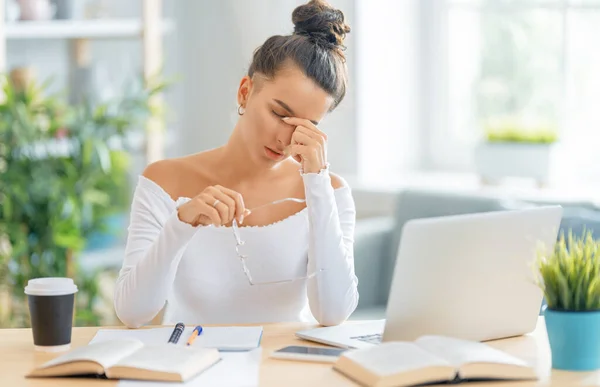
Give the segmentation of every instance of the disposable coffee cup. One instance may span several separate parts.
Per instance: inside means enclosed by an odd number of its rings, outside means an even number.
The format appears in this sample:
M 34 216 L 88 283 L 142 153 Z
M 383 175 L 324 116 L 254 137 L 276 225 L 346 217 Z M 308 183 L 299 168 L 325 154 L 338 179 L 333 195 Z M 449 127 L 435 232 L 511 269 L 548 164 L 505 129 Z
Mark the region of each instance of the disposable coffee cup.
M 64 351 L 70 349 L 74 306 L 74 296 L 78 289 L 71 278 L 48 277 L 29 280 L 25 290 L 28 300 L 34 345 L 35 349 L 40 351 L 55 352 Z

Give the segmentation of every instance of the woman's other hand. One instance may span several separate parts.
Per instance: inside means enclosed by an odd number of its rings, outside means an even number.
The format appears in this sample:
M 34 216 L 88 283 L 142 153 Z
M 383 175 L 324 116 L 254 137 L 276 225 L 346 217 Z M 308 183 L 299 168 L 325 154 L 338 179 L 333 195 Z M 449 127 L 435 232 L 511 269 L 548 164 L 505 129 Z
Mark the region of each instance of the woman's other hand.
M 249 215 L 250 211 L 245 208 L 243 198 L 241 194 L 232 190 L 218 185 L 207 187 L 199 194 L 187 203 L 179 207 L 178 214 L 180 220 L 193 226 L 206 225 L 212 224 L 218 226 L 224 225 L 230 223 L 235 218 L 239 224 L 243 223 L 244 216 Z
M 282 120 L 287 124 L 295 126 L 295 129 L 291 139 L 291 143 L 289 147 L 289 152 L 302 166 L 303 173 L 317 173 L 327 166 L 327 135 L 319 130 L 310 120 L 293 117 L 286 117 Z

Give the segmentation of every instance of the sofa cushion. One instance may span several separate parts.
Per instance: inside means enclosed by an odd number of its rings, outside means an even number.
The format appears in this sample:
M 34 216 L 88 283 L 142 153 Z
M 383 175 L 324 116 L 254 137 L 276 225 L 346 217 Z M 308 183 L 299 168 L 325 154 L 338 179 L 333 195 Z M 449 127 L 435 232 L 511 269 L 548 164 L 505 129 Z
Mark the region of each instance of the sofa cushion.
M 375 306 L 382 305 L 383 301 L 380 298 L 380 276 L 382 271 L 382 267 L 389 256 L 390 238 L 394 225 L 392 216 L 362 219 L 357 222 L 355 230 L 354 254 L 355 272 L 358 279 L 359 302 L 358 309 L 370 308 Z
M 591 231 L 592 235 L 597 239 L 600 238 L 600 210 L 593 210 L 588 208 L 574 207 L 567 207 L 563 209 L 563 217 L 561 223 L 560 232 L 567 236 L 571 230 L 574 236 L 581 237 L 585 231 Z
M 600 238 L 600 209 L 595 209 L 592 205 L 580 204 L 575 205 L 567 203 L 566 204 L 554 203 L 526 202 L 524 201 L 513 201 L 509 202 L 502 202 L 503 208 L 507 210 L 516 210 L 542 206 L 550 204 L 551 205 L 558 204 L 563 207 L 563 213 L 559 229 L 559 237 L 562 232 L 566 237 L 571 231 L 575 237 L 581 237 L 586 230 L 592 232 L 593 237 Z

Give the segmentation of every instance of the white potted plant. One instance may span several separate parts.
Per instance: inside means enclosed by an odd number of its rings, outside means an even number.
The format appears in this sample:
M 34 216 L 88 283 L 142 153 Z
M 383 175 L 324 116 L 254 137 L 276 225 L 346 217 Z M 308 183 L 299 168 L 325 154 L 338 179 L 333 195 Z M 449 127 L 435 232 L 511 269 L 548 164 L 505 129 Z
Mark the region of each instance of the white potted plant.
M 533 178 L 541 187 L 549 183 L 552 150 L 557 140 L 557 133 L 550 125 L 530 124 L 508 119 L 491 121 L 485 128 L 485 139 L 475 148 L 475 160 L 477 172 L 484 183 L 490 183 L 497 182 L 508 177 Z
M 588 371 L 600 369 L 600 240 L 595 240 L 590 232 L 584 232 L 582 236 L 575 238 L 571 232 L 567 239 L 562 234 L 556 244 L 551 249 L 540 249 L 536 266 L 537 282 L 543 292 L 547 304 L 544 308 L 545 324 L 551 351 L 553 368 L 574 371 Z

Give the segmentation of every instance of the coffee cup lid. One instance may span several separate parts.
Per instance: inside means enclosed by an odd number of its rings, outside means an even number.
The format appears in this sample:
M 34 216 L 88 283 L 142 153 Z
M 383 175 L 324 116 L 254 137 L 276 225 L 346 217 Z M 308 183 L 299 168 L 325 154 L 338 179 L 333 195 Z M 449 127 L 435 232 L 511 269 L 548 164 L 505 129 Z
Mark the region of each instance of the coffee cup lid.
M 53 277 L 47 277 L 28 280 L 28 284 L 25 288 L 25 295 L 45 296 L 64 295 L 75 293 L 78 289 L 71 278 Z

